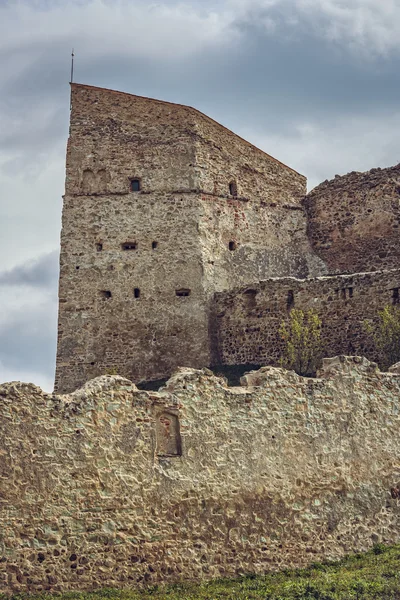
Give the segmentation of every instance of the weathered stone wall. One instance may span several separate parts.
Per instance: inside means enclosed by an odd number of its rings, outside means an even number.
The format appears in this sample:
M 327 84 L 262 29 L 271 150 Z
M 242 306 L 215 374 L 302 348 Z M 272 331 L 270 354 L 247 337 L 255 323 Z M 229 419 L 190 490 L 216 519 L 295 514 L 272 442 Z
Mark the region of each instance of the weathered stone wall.
M 312 257 L 306 234 L 305 214 L 299 199 L 305 192 L 305 178 L 246 142 L 194 109 L 113 91 L 75 84 L 72 88 L 72 106 L 61 239 L 58 347 L 55 389 L 69 393 L 93 377 L 112 371 L 137 381 L 165 378 L 181 363 L 197 368 L 210 364 L 213 344 L 209 329 L 210 304 L 215 290 L 228 289 L 263 276 L 291 274 L 304 277 L 323 263 Z M 233 198 L 229 187 L 234 176 L 238 195 L 246 194 L 246 198 Z M 131 179 L 140 180 L 140 191 L 130 191 Z
M 399 302 L 400 278 L 399 269 L 385 272 L 359 273 L 352 275 L 328 276 L 302 280 L 292 278 L 272 279 L 226 293 L 217 293 L 215 304 L 215 326 L 218 343 L 218 353 L 215 358 L 215 363 L 230 364 L 276 364 L 282 355 L 283 343 L 279 331 L 282 320 L 288 320 L 291 308 L 312 309 L 317 311 L 322 321 L 322 339 L 324 347 L 324 356 L 334 356 L 343 352 L 351 354 L 357 353 L 375 359 L 372 340 L 365 330 L 364 323 L 366 319 L 376 320 L 378 311 L 387 305 Z
M 399 493 L 400 471 L 400 375 L 381 373 L 364 359 L 342 357 L 325 361 L 320 379 L 304 379 L 291 372 L 267 367 L 244 378 L 242 387 L 230 388 L 206 371 L 180 370 L 159 393 L 139 392 L 131 382 L 118 377 L 104 377 L 93 381 L 69 396 L 51 396 L 31 384 L 11 383 L 0 386 L 0 591 L 5 592 L 82 589 L 110 586 L 124 587 L 192 579 L 197 580 L 297 566 L 370 548 L 374 542 L 398 542 L 400 520 Z
M 325 182 L 318 186 L 306 197 L 304 204 L 307 211 L 309 224 L 308 233 L 316 254 L 326 263 L 330 272 L 357 272 L 398 268 L 400 252 L 400 165 L 385 169 L 377 169 L 364 173 L 353 172 L 343 177 L 336 176 L 334 180 Z

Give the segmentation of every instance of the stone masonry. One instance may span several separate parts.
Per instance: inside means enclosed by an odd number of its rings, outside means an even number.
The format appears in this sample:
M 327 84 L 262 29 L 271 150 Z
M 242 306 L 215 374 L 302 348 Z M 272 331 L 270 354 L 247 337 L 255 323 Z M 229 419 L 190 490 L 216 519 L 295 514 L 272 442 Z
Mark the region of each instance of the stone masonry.
M 281 344 L 277 336 L 278 321 L 288 317 L 293 304 L 287 302 L 287 294 L 295 287 L 297 306 L 318 307 L 323 313 L 327 356 L 357 350 L 373 356 L 361 325 L 364 318 L 391 301 L 390 292 L 400 287 L 392 270 L 398 268 L 400 220 L 400 166 L 363 173 L 354 173 L 325 182 L 306 196 L 306 179 L 193 108 L 73 83 L 71 118 L 61 239 L 58 345 L 55 390 L 69 393 L 93 377 L 113 372 L 138 382 L 167 378 L 180 364 L 196 368 L 219 364 L 276 363 Z M 344 287 L 353 288 L 352 282 L 324 278 L 347 273 L 357 282 L 353 296 L 342 297 Z
M 214 292 L 268 277 L 289 275 L 304 277 L 318 274 L 324 265 L 312 252 L 306 234 L 306 217 L 301 201 L 305 193 L 306 179 L 192 108 L 74 83 L 72 87 L 72 106 L 61 239 L 58 350 L 57 357 L 56 390 L 71 392 L 92 377 L 113 371 L 137 381 L 161 378 L 169 375 L 180 364 L 199 367 L 213 363 L 213 333 L 209 330 Z
M 374 169 L 367 173 L 353 172 L 343 177 L 336 176 L 331 182 L 326 181 L 314 189 L 306 198 L 304 202 L 308 217 L 308 234 L 316 254 L 325 262 L 331 273 L 347 273 L 398 268 L 400 255 L 400 165 L 386 169 Z
M 243 378 L 241 387 L 230 388 L 207 370 L 180 369 L 160 392 L 141 392 L 129 380 L 108 375 L 94 380 L 70 395 L 50 395 L 31 384 L 9 383 L 0 387 L 0 592 L 12 593 L 138 586 L 261 572 L 288 567 L 299 567 L 325 559 L 337 559 L 347 553 L 368 550 L 375 542 L 397 543 L 400 524 L 400 374 L 381 372 L 365 359 L 342 357 L 325 360 L 318 379 L 303 378 L 281 369 L 266 367 Z
M 379 311 L 388 305 L 398 305 L 400 301 L 400 269 L 345 275 L 333 275 L 308 279 L 284 278 L 266 280 L 250 287 L 246 286 L 227 293 L 216 294 L 215 305 L 215 326 L 219 363 L 232 365 L 247 364 L 260 365 L 272 363 L 278 364 L 283 348 L 283 342 L 279 330 L 283 321 L 287 321 L 292 308 L 316 311 L 322 322 L 323 357 L 331 357 L 343 352 L 350 354 L 356 353 L 371 359 L 376 359 L 374 344 L 365 327 L 366 319 L 372 323 L 377 320 Z

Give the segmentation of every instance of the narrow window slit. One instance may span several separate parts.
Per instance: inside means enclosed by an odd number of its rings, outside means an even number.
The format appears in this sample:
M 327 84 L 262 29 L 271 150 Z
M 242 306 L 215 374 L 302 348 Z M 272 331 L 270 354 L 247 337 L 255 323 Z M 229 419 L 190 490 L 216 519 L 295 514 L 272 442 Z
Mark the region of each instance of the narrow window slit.
M 290 310 L 294 305 L 294 295 L 293 290 L 289 290 L 288 292 L 287 299 L 287 309 Z
M 135 242 L 126 242 L 121 244 L 122 250 L 126 251 L 131 250 L 136 250 L 137 248 L 137 243 Z
M 236 197 L 237 197 L 238 193 L 237 189 L 237 185 L 235 181 L 231 181 L 229 185 L 229 192 L 231 196 Z
M 181 289 L 176 290 L 176 296 L 179 297 L 186 297 L 190 296 L 191 291 L 192 290 L 183 288 Z
M 134 288 L 134 298 L 138 299 L 139 297 L 140 299 L 140 289 L 138 288 Z
M 152 249 L 155 250 L 158 246 L 158 242 L 154 241 L 152 243 Z
M 395 288 L 391 291 L 393 292 L 392 299 L 393 306 L 394 305 L 396 305 L 400 303 L 399 290 L 399 288 Z

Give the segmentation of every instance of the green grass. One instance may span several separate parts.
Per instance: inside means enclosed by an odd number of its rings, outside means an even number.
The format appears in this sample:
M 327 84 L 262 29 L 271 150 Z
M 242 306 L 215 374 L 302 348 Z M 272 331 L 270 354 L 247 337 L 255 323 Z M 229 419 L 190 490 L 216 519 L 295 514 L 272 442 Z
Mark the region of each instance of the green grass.
M 306 569 L 287 570 L 262 576 L 244 576 L 237 579 L 221 579 L 202 584 L 182 584 L 163 587 L 154 587 L 144 591 L 106 589 L 96 592 L 70 592 L 58 595 L 43 594 L 35 596 L 29 596 L 30 600 L 137 600 L 142 599 L 157 600 L 216 600 L 223 599 L 246 600 L 254 599 L 275 600 L 358 600 L 381 599 L 387 600 L 400 599 L 400 545 L 389 547 L 378 544 L 368 553 L 351 556 L 334 563 L 317 563 Z M 14 596 L 14 600 L 24 598 L 24 596 Z

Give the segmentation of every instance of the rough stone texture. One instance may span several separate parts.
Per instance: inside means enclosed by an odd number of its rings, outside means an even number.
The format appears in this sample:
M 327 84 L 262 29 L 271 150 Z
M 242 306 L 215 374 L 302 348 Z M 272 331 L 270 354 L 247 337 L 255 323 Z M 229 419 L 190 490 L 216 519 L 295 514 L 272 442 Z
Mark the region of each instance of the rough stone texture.
M 13 382 L 0 386 L 0 591 L 5 592 L 82 589 L 110 586 L 132 586 L 192 579 L 196 580 L 303 565 L 316 561 L 370 548 L 374 542 L 398 542 L 400 471 L 400 377 L 396 374 L 382 373 L 366 359 L 343 357 L 325 360 L 319 379 L 307 379 L 270 366 L 244 376 L 241 387 L 228 388 L 208 371 L 180 370 L 159 393 L 145 393 L 121 377 L 101 377 L 68 396 L 47 395 L 34 385 Z
M 56 385 L 57 391 L 70 392 L 89 379 L 114 370 L 136 381 L 163 378 L 182 363 L 196 368 L 210 364 L 214 347 L 209 319 L 214 292 L 245 284 L 262 277 L 291 275 L 300 277 L 320 273 L 325 267 L 312 253 L 306 234 L 306 216 L 301 204 L 306 184 L 305 178 L 192 108 L 74 83 L 72 87 L 72 106 L 61 241 L 58 343 Z M 141 192 L 130 192 L 130 181 L 135 177 L 141 181 Z M 190 290 L 190 296 L 175 296 L 178 290 Z M 123 243 L 130 243 L 131 249 L 123 250 Z
M 356 353 L 375 359 L 373 341 L 365 329 L 364 322 L 367 318 L 375 322 L 379 311 L 387 305 L 399 303 L 400 277 L 400 269 L 382 272 L 360 273 L 352 275 L 330 276 L 301 280 L 293 278 L 272 279 L 225 293 L 216 294 L 215 307 L 215 318 L 216 340 L 218 349 L 217 362 L 224 364 L 276 364 L 282 354 L 283 344 L 279 331 L 282 321 L 288 319 L 291 308 L 315 309 L 322 319 L 322 338 L 324 349 L 324 356 L 334 356 L 342 352 L 352 354 Z
M 308 233 L 316 254 L 325 262 L 331 272 L 357 272 L 398 268 L 400 253 L 400 165 L 385 169 L 375 169 L 365 173 L 354 172 L 342 177 L 337 176 L 334 180 L 324 182 L 313 190 L 306 198 L 304 204 L 307 210 L 309 226 Z

